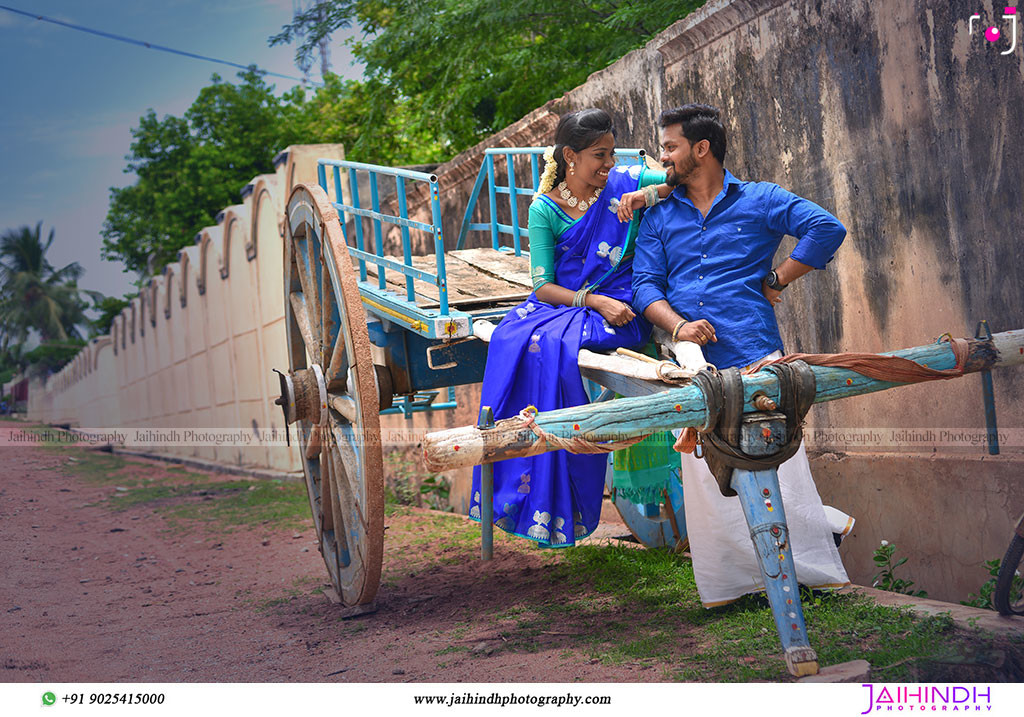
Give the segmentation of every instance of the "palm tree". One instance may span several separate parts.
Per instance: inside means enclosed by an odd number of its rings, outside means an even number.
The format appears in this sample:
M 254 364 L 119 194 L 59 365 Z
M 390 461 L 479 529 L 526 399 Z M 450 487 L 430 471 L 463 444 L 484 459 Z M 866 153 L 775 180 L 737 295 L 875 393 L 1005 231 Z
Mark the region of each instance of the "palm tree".
M 55 270 L 45 257 L 54 240 L 53 228 L 44 242 L 41 237 L 42 221 L 33 229 L 27 226 L 5 232 L 0 240 L 0 352 L 12 342 L 23 343 L 33 329 L 37 331 L 43 342 L 54 340 L 64 341 L 70 338 L 82 338 L 77 325 L 87 322 L 84 312 L 86 306 L 76 282 L 84 271 L 76 261 Z

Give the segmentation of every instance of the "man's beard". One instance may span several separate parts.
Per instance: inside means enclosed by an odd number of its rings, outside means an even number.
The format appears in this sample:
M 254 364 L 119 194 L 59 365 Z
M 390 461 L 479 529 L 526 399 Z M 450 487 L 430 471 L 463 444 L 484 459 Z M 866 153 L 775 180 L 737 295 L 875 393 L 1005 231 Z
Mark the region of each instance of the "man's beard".
M 674 164 L 670 165 L 666 168 L 666 184 L 674 187 L 684 185 L 697 167 L 697 162 L 688 154 L 683 161 L 683 165 L 681 169 L 677 171 Z

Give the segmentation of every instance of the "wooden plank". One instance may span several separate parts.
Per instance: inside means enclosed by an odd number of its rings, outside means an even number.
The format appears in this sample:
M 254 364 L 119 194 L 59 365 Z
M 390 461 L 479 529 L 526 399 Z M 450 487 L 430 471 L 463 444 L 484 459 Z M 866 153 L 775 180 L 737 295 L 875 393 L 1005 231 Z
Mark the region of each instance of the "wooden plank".
M 532 281 L 530 273 L 530 258 L 528 252 L 524 252 L 518 257 L 510 253 L 500 252 L 490 248 L 477 248 L 451 251 L 446 253 L 446 259 L 452 259 L 471 265 L 482 272 L 498 279 L 525 287 L 532 290 Z M 448 261 L 448 267 L 455 262 Z
M 455 306 L 464 303 L 480 303 L 479 299 L 486 297 L 499 297 L 503 300 L 518 303 L 529 295 L 522 285 L 493 276 L 477 267 L 464 261 L 447 261 L 446 268 L 449 292 L 449 306 Z M 416 304 L 421 308 L 437 308 L 439 304 L 439 296 L 436 286 L 418 280 L 413 283 L 416 294 Z M 393 270 L 385 270 L 386 287 L 388 291 L 395 292 L 404 297 L 406 293 L 405 276 Z M 433 255 L 412 257 L 413 267 L 434 273 L 436 270 L 436 263 Z M 368 282 L 377 283 L 377 265 L 367 262 Z M 386 257 L 396 261 L 402 261 L 401 257 Z M 358 260 L 353 259 L 354 267 Z M 499 299 L 490 298 L 493 302 Z

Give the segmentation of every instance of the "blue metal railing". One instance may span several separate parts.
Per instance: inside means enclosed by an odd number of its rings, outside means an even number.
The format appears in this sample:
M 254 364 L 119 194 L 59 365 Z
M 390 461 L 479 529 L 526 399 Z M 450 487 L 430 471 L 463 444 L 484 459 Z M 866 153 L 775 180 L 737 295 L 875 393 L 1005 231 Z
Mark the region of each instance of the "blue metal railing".
M 500 236 L 504 234 L 512 237 L 510 250 L 517 256 L 522 255 L 521 238 L 527 234 L 527 228 L 520 225 L 518 200 L 520 196 L 533 197 L 540 184 L 540 160 L 547 147 L 522 147 L 518 148 L 490 148 L 485 150 L 484 159 L 470 196 L 460 229 L 456 249 L 462 249 L 469 231 L 481 231 L 490 232 L 492 249 L 508 251 L 509 247 L 501 246 Z M 516 185 L 515 156 L 528 156 L 530 163 L 531 187 L 520 187 Z M 485 182 L 488 188 L 488 202 L 489 216 L 488 221 L 475 223 L 471 221 Z M 617 164 L 642 162 L 646 152 L 641 149 L 616 149 L 615 154 Z M 498 222 L 498 194 L 508 195 L 511 224 Z M 499 156 L 504 156 L 508 185 L 496 184 L 495 158 Z
M 340 214 L 340 222 L 348 244 L 346 214 L 354 216 L 355 246 L 349 246 L 349 253 L 358 260 L 360 282 L 367 282 L 367 263 L 377 266 L 377 287 L 382 291 L 386 291 L 386 271 L 391 270 L 405 276 L 405 302 L 415 312 L 416 280 L 433 285 L 437 289 L 440 315 L 449 315 L 447 282 L 443 242 L 438 182 L 436 175 L 409 170 L 349 161 L 319 159 L 317 168 L 319 185 L 328 193 L 327 170 L 331 170 L 335 200 L 331 202 Z M 428 184 L 431 202 L 431 224 L 408 218 L 406 180 Z M 410 233 L 411 228 L 429 233 L 434 239 L 436 273 L 413 267 Z M 383 256 L 383 222 L 400 227 L 403 253 L 402 262 Z M 394 179 L 398 210 L 397 215 L 382 213 L 378 180 L 383 175 Z M 368 175 L 370 194 L 370 209 L 365 208 L 361 203 L 358 181 L 360 171 Z M 373 253 L 367 251 L 362 218 L 371 219 L 373 234 Z M 341 177 L 344 169 L 347 173 L 351 201 L 345 204 Z

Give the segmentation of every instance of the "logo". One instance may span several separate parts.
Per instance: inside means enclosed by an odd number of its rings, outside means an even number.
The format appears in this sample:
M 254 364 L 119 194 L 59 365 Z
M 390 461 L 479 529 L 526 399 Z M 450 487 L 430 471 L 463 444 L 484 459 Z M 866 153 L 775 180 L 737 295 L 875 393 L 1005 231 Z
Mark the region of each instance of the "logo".
M 859 714 L 865 715 L 877 712 L 909 712 L 918 711 L 941 712 L 987 712 L 992 709 L 991 698 L 991 687 L 980 688 L 975 685 L 946 685 L 942 686 L 920 685 L 916 687 L 863 684 L 867 691 L 868 702 L 865 710 Z
M 1002 18 L 1004 21 L 1009 20 L 1011 29 L 1011 43 L 1009 49 L 999 54 L 1003 55 L 1007 55 L 1012 53 L 1015 49 L 1017 41 L 1017 6 L 1005 6 Z M 1000 28 L 993 25 L 984 30 L 985 39 L 990 43 L 994 43 L 1000 40 L 1004 33 Z M 973 36 L 975 29 L 975 23 L 977 20 L 980 28 L 981 13 L 974 13 L 969 20 L 969 35 Z

